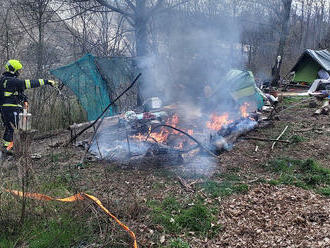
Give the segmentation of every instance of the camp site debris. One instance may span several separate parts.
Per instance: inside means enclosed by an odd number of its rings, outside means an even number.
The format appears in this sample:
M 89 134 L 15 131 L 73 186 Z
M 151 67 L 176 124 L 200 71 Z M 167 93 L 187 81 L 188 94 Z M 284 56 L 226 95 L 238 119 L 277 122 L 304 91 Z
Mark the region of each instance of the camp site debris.
M 127 108 L 130 104 L 124 101 L 111 107 L 97 124 L 97 131 L 90 129 L 89 135 L 85 135 L 74 141 L 75 145 L 82 147 L 98 159 L 110 161 L 118 161 L 128 167 L 148 164 L 179 165 L 203 156 L 217 157 L 224 151 L 230 151 L 239 137 L 244 136 L 254 128 L 270 125 L 274 116 L 282 110 L 277 109 L 278 97 L 303 96 L 314 96 L 320 98 L 323 93 L 319 90 L 325 88 L 324 79 L 316 87 L 314 82 L 309 91 L 293 91 L 275 92 L 266 88 L 261 91 L 256 85 L 253 74 L 247 71 L 230 70 L 222 81 L 221 80 L 213 92 L 202 100 L 201 105 L 193 107 L 181 101 L 163 104 L 161 98 L 155 97 L 147 98 L 142 108 L 132 109 Z M 123 89 L 134 76 L 136 69 L 136 59 L 124 58 L 99 58 L 91 55 L 87 55 L 71 64 L 54 70 L 51 72 L 61 79 L 63 83 L 75 93 L 85 109 L 90 122 L 70 125 L 71 138 L 91 123 L 100 113 Z M 293 82 L 302 81 L 307 82 L 317 77 L 317 72 L 321 69 L 327 69 L 327 51 L 318 51 L 306 50 L 293 68 L 295 75 Z M 328 108 L 326 98 L 321 107 L 315 114 L 327 113 Z M 225 108 L 223 104 L 219 106 L 219 93 L 221 97 L 221 101 L 232 106 L 229 111 Z M 77 72 L 75 77 L 69 76 L 72 71 Z M 314 77 L 303 77 L 312 73 Z M 91 138 L 91 132 L 95 134 Z
M 127 161 L 131 164 L 137 165 L 139 161 L 158 162 L 168 164 L 168 162 L 175 164 L 184 162 L 184 158 L 191 159 L 192 155 L 207 154 L 216 157 L 224 150 L 230 150 L 238 137 L 247 133 L 258 126 L 267 117 L 262 117 L 262 113 L 257 111 L 262 109 L 264 102 L 261 92 L 257 89 L 252 72 L 231 70 L 210 96 L 203 100 L 202 105 L 194 107 L 181 102 L 163 106 L 160 98 L 156 97 L 146 99 L 142 109 L 125 111 L 120 114 L 113 114 L 120 108 L 113 106 L 101 120 L 96 134 L 91 141 L 81 140 L 75 143 L 82 146 L 98 158 L 113 161 Z M 133 69 L 133 60 L 116 58 L 107 60 L 94 57 L 90 54 L 67 66 L 57 69 L 51 72 L 57 76 L 82 100 L 82 104 L 90 120 L 100 113 L 95 106 L 106 106 L 120 87 L 115 87 L 117 79 L 122 82 L 132 77 L 130 73 Z M 70 126 L 72 136 L 76 135 L 80 130 L 91 123 L 74 124 Z M 226 99 L 222 99 L 227 105 L 232 105 L 230 111 L 223 110 L 225 105 L 219 107 L 218 96 L 220 92 L 223 96 L 226 89 Z M 67 76 L 72 71 L 79 71 L 79 76 L 75 77 Z M 116 67 L 117 72 L 107 73 L 106 68 Z M 106 94 L 109 98 L 97 97 Z M 88 82 L 95 86 L 88 86 Z M 86 90 L 88 87 L 95 90 Z M 91 81 L 90 78 L 97 79 Z

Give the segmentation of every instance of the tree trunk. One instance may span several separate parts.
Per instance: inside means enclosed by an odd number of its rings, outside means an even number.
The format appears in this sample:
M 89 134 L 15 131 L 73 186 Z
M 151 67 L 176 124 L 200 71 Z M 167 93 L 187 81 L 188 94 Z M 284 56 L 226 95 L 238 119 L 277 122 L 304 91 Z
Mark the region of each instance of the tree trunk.
M 301 14 L 300 21 L 301 19 L 300 26 L 300 42 L 299 46 L 302 50 L 303 47 L 303 44 L 304 30 L 305 13 L 305 0 L 302 0 Z
M 290 16 L 291 10 L 292 0 L 282 0 L 283 6 L 283 17 L 281 25 L 282 26 L 281 31 L 279 45 L 275 62 L 275 64 L 273 72 L 273 76 L 272 85 L 274 86 L 278 86 L 279 84 L 282 61 L 283 61 L 284 50 L 287 38 L 289 31 L 289 26 Z
M 306 28 L 304 40 L 303 45 L 304 50 L 308 45 L 308 41 L 310 26 L 311 13 L 312 3 L 311 1 L 307 1 L 306 4 L 306 5 L 308 9 L 307 12 L 308 10 L 307 19 Z
M 38 31 L 39 31 L 38 37 L 37 52 L 37 70 L 36 75 L 39 79 L 40 78 L 43 76 L 43 25 L 41 22 L 38 23 L 39 27 Z
M 147 35 L 147 23 L 148 17 L 146 13 L 146 0 L 138 0 L 140 1 L 136 1 L 136 12 L 135 21 L 134 23 L 135 27 L 136 51 L 136 55 L 137 57 L 141 57 L 146 56 L 148 52 L 147 49 L 147 44 L 148 40 Z M 138 87 L 137 100 L 137 106 L 141 106 L 143 102 L 142 89 L 143 91 L 143 77 Z M 142 69 L 145 70 L 145 68 L 139 68 L 142 72 Z
M 38 7 L 39 7 L 38 12 L 38 35 L 37 54 L 37 70 L 36 74 L 37 78 L 42 78 L 43 76 L 43 36 L 44 32 L 43 13 L 43 5 L 41 2 Z

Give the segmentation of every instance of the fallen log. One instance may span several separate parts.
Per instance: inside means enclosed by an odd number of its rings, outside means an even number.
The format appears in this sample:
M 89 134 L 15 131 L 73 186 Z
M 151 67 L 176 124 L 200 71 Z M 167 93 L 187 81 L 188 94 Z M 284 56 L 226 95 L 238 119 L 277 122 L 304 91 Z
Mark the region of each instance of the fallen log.
M 35 140 L 41 140 L 54 137 L 65 133 L 69 131 L 63 130 L 56 130 L 54 131 L 48 132 L 37 136 L 32 139 Z
M 217 153 L 219 153 L 224 150 L 230 150 L 233 144 L 237 139 L 239 137 L 246 134 L 252 130 L 257 127 L 258 123 L 255 121 L 248 118 L 243 118 L 245 119 L 240 119 L 220 129 L 215 135 L 211 135 L 210 140 L 211 145 Z
M 71 125 L 70 125 L 68 129 L 71 131 L 72 130 L 76 130 L 76 131 L 81 128 L 84 128 L 92 124 L 95 121 L 90 121 L 88 122 L 81 123 L 77 124 L 75 123 Z M 118 124 L 119 119 L 120 115 L 114 115 L 116 116 L 106 117 L 104 118 L 103 123 L 109 124 L 110 125 L 114 125 Z

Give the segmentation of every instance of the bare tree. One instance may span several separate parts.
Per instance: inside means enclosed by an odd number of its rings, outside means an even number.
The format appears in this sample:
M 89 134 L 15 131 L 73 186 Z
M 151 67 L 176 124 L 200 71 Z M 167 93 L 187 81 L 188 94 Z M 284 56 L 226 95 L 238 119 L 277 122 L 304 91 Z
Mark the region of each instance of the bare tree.
M 54 12 L 50 5 L 52 0 L 25 0 L 12 3 L 16 6 L 15 10 L 15 14 L 21 25 L 26 34 L 32 41 L 34 45 L 35 49 L 35 53 L 37 65 L 35 76 L 40 77 L 44 75 L 44 71 L 43 67 L 45 55 L 44 54 L 45 32 L 45 28 L 46 24 L 50 22 Z
M 272 71 L 273 76 L 273 80 L 272 81 L 273 85 L 278 86 L 278 84 L 280 77 L 281 67 L 284 55 L 284 51 L 289 31 L 290 25 L 289 27 L 290 16 L 291 10 L 292 0 L 281 0 L 282 5 L 282 9 L 280 17 L 281 27 L 280 37 L 275 64 Z
M 2 63 L 3 65 L 5 60 L 6 61 L 16 56 L 19 52 L 19 45 L 23 39 L 24 35 L 19 28 L 14 18 L 12 8 L 11 9 L 8 1 L 3 3 L 3 6 L 0 11 L 0 30 L 3 30 L 0 34 L 0 40 L 1 54 L 4 56 L 0 56 L 1 65 Z
M 122 1 L 108 0 L 95 0 L 94 2 L 100 5 L 105 7 L 111 11 L 117 13 L 123 17 L 131 27 L 133 29 L 135 38 L 135 55 L 139 57 L 142 56 L 146 56 L 148 53 L 148 46 L 149 42 L 148 35 L 148 25 L 152 17 L 156 15 L 161 12 L 179 5 L 186 1 L 183 0 L 179 1 L 171 1 L 159 0 L 155 1 L 149 0 L 128 0 Z M 139 90 L 138 95 L 138 105 L 142 105 L 142 97 L 141 90 Z M 83 1 L 72 1 L 81 5 Z

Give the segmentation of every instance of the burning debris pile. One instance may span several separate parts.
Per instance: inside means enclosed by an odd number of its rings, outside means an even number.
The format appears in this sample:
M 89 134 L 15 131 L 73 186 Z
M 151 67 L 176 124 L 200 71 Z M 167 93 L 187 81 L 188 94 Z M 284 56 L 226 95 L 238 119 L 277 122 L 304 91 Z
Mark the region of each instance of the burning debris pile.
M 262 97 L 258 91 L 252 72 L 236 70 L 229 70 L 227 74 L 219 75 L 218 71 L 205 75 L 201 71 L 196 71 L 191 75 L 177 75 L 175 82 L 169 83 L 163 75 L 157 74 L 159 64 L 155 63 L 155 69 L 152 64 L 147 66 L 145 79 L 146 83 L 142 87 L 148 97 L 144 96 L 147 100 L 137 110 L 130 110 L 114 116 L 102 119 L 97 126 L 97 132 L 93 137 L 92 142 L 88 142 L 87 150 L 97 158 L 102 160 L 135 163 L 149 161 L 153 164 L 174 164 L 186 162 L 201 158 L 213 157 L 218 158 L 221 152 L 230 150 L 238 138 L 258 126 L 259 116 L 256 112 L 263 107 Z M 157 84 L 162 92 L 155 90 Z M 202 78 L 197 76 L 199 72 L 203 74 Z M 125 92 L 132 86 L 139 76 L 133 81 L 133 83 Z M 74 130 L 78 126 L 72 126 Z
M 258 126 L 258 115 L 255 109 L 251 108 L 252 104 L 246 102 L 236 108 L 237 111 L 218 113 L 204 113 L 198 109 L 182 104 L 171 105 L 162 107 L 160 103 L 155 107 L 141 113 L 137 113 L 133 111 L 128 111 L 120 115 L 105 118 L 91 145 L 89 152 L 99 159 L 110 161 L 130 161 L 130 163 L 136 163 L 144 161 L 150 161 L 162 164 L 181 164 L 197 156 L 218 156 L 221 152 L 230 150 L 236 142 L 237 138 L 245 134 Z

